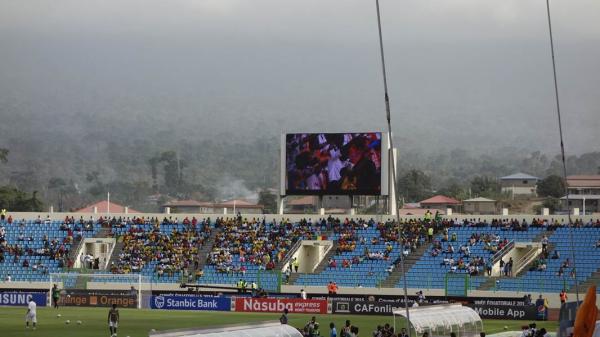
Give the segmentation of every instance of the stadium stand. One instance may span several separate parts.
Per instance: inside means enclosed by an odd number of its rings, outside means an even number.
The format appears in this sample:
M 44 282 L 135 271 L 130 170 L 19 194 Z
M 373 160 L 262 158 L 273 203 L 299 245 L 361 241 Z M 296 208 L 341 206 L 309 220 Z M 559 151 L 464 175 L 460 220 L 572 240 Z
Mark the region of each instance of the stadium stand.
M 553 232 L 548 232 L 549 244 L 554 246 L 554 250 L 549 250 L 546 258 L 542 261 L 547 267 L 528 271 L 520 277 L 512 278 L 505 278 L 500 280 L 497 285 L 497 289 L 501 290 L 516 291 L 535 291 L 560 292 L 562 289 L 569 290 L 574 287 L 575 281 L 572 273 L 573 269 L 572 252 L 570 241 L 570 232 L 569 228 L 560 227 Z M 600 268 L 600 248 L 597 248 L 597 241 L 600 236 L 600 228 L 576 228 L 573 232 L 573 237 L 575 244 L 574 254 L 577 265 L 577 278 L 580 283 L 584 282 L 595 272 Z M 559 258 L 551 258 L 554 256 Z
M 249 283 L 256 282 L 261 288 L 273 290 L 277 288 L 279 281 L 279 275 L 273 272 L 277 263 L 283 260 L 292 247 L 298 240 L 313 239 L 320 235 L 320 224 L 313 224 L 309 219 L 294 223 L 289 221 L 273 222 L 260 221 L 256 219 L 247 220 L 217 219 L 215 226 L 221 231 L 217 236 L 211 253 L 208 258 L 208 263 L 203 271 L 204 275 L 199 282 L 206 284 L 235 284 L 240 278 Z
M 80 237 L 94 237 L 100 228 L 100 224 L 82 220 L 76 221 L 71 218 L 64 221 L 51 220 L 48 216 L 45 220 L 38 217 L 38 219 L 13 221 L 9 219 L 1 224 L 0 231 L 0 275 L 3 280 L 37 282 L 49 281 L 51 273 L 61 272 L 72 264 L 68 257 L 73 241 Z
M 256 283 L 268 290 L 275 290 L 281 282 L 279 266 L 298 240 L 315 239 L 324 236 L 335 241 L 335 253 L 318 272 L 299 274 L 292 284 L 325 287 L 331 280 L 344 287 L 377 287 L 393 273 L 401 254 L 419 257 L 407 272 L 408 288 L 460 290 L 464 286 L 459 279 L 446 285 L 446 274 L 470 275 L 469 289 L 481 289 L 488 279 L 484 274 L 488 260 L 502 247 L 513 242 L 539 242 L 545 235 L 548 239 L 547 254 L 519 274 L 500 278 L 493 289 L 528 292 L 571 290 L 575 283 L 572 273 L 570 238 L 570 230 L 562 223 L 544 220 L 529 222 L 513 220 L 496 220 L 489 222 L 474 220 L 443 220 L 431 222 L 437 231 L 431 242 L 427 242 L 428 221 L 412 220 L 400 223 L 357 219 L 335 219 L 303 220 L 298 222 L 235 218 L 210 220 L 184 219 L 130 218 L 89 220 L 68 218 L 62 221 L 38 218 L 29 220 L 3 221 L 0 230 L 0 276 L 3 280 L 20 281 L 49 281 L 49 273 L 66 272 L 72 264 L 68 257 L 74 241 L 81 237 L 94 237 L 105 230 L 122 242 L 122 249 L 114 254 L 109 268 L 114 274 L 139 273 L 157 283 L 179 283 L 186 280 L 206 284 L 234 285 L 240 279 Z M 579 283 L 587 282 L 600 269 L 600 221 L 584 223 L 576 222 L 574 230 L 575 256 L 578 267 L 577 275 Z M 389 285 L 403 286 L 401 281 Z M 207 259 L 200 251 L 209 253 Z M 121 280 L 117 274 L 113 282 Z M 454 251 L 447 251 L 450 244 Z
M 391 266 L 398 262 L 401 246 L 408 254 L 422 243 L 423 238 L 420 232 L 420 228 L 409 231 L 412 235 L 401 237 L 398 226 L 391 222 L 377 223 L 372 220 L 367 221 L 362 219 L 354 220 L 345 219 L 342 223 L 336 221 L 333 226 L 334 234 L 330 239 L 338 241 L 338 246 L 335 257 L 327 261 L 328 265 L 324 271 L 316 274 L 302 274 L 294 283 L 298 285 L 324 285 L 332 281 L 341 286 L 358 287 L 376 287 L 388 276 Z
M 153 282 L 160 283 L 178 283 L 182 281 L 182 274 L 187 273 L 194 269 L 198 262 L 197 252 L 211 232 L 210 219 L 198 221 L 196 218 L 179 220 L 171 220 L 166 218 L 160 221 L 156 218 L 134 218 L 130 220 L 117 220 L 111 224 L 113 235 L 123 242 L 123 249 L 118 255 L 118 261 L 111 261 L 109 268 L 111 272 L 117 274 L 140 273 Z
M 463 274 L 470 274 L 470 286 L 475 289 L 486 280 L 483 274 L 488 261 L 498 249 L 511 242 L 532 242 L 536 236 L 540 234 L 542 229 L 525 226 L 517 228 L 504 225 L 490 224 L 483 222 L 467 222 L 469 223 L 452 224 L 442 233 L 435 237 L 434 242 L 430 244 L 426 252 L 407 273 L 407 279 L 408 287 L 431 289 L 436 288 L 441 289 L 445 288 L 446 274 L 450 273 Z M 460 281 L 448 283 L 449 292 L 457 291 L 465 285 Z

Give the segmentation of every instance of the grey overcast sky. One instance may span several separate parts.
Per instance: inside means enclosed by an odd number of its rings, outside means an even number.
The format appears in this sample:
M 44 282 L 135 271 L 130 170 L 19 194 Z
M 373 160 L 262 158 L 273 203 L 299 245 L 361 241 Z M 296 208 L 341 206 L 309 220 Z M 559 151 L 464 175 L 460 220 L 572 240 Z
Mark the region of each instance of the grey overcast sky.
M 374 0 L 139 0 L 50 0 L 0 0 L 0 118 L 24 129 L 69 127 L 71 131 L 85 133 L 92 120 L 117 132 L 149 122 L 159 130 L 203 131 L 197 136 L 216 135 L 240 124 L 251 135 L 261 134 L 274 135 L 288 131 L 329 131 L 385 129 Z M 504 146 L 558 152 L 558 145 L 545 6 L 545 0 L 381 0 L 394 128 L 400 146 L 419 147 L 429 150 L 462 147 L 484 150 Z M 600 0 L 552 0 L 558 71 L 568 151 L 572 153 L 600 150 Z

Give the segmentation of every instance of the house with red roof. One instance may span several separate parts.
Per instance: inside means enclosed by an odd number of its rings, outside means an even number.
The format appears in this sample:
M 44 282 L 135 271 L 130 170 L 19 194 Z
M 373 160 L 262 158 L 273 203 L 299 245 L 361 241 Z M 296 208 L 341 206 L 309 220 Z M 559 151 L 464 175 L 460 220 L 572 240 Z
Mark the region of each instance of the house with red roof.
M 214 203 L 210 202 L 204 202 L 188 199 L 186 200 L 176 200 L 168 202 L 162 205 L 163 213 L 167 213 L 167 208 L 169 208 L 171 213 L 202 213 L 209 214 L 218 213 L 215 210 Z
M 104 200 L 98 202 L 91 204 L 83 208 L 76 210 L 75 213 L 96 213 L 100 214 L 111 213 L 119 213 L 123 214 L 128 213 L 143 213 L 137 210 L 112 202 Z
M 425 209 L 429 209 L 438 210 L 445 212 L 449 208 L 450 208 L 457 213 L 461 205 L 461 202 L 453 198 L 441 195 L 437 195 L 430 198 L 424 200 L 419 203 L 421 208 Z
M 264 205 L 252 203 L 248 201 L 241 199 L 235 199 L 233 200 L 225 201 L 220 203 L 216 203 L 214 206 L 216 210 L 220 210 L 224 211 L 226 209 L 226 214 L 234 214 L 240 212 L 246 214 L 263 214 L 264 209 Z

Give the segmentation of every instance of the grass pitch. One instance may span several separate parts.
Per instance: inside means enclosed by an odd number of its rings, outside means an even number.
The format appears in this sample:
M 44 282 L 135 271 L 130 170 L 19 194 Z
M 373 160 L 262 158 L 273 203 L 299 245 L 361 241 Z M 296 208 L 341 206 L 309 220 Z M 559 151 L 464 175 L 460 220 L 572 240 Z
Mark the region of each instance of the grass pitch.
M 64 307 L 57 310 L 49 308 L 37 308 L 38 326 L 37 330 L 25 329 L 25 317 L 26 307 L 0 307 L 0 336 L 13 337 L 109 337 L 107 321 L 108 308 L 88 308 Z M 278 319 L 280 314 L 192 311 L 174 311 L 152 310 L 119 309 L 121 320 L 118 332 L 118 337 L 146 337 L 151 329 L 162 330 L 185 328 L 196 328 L 241 323 L 257 322 Z M 360 336 L 369 337 L 378 324 L 393 323 L 393 318 L 389 316 L 320 315 L 316 315 L 321 327 L 322 334 L 328 336 L 328 326 L 330 322 L 334 322 L 338 328 L 343 326 L 345 320 L 349 319 L 360 328 Z M 484 329 L 488 334 L 503 331 L 505 325 L 510 330 L 520 331 L 520 326 L 530 322 L 522 321 L 484 320 Z M 297 327 L 302 327 L 310 319 L 311 315 L 295 314 L 289 314 L 290 324 Z M 538 328 L 545 327 L 549 331 L 557 331 L 557 322 L 537 322 Z M 397 320 L 396 325 L 401 328 L 404 323 Z M 65 320 L 70 320 L 70 324 L 65 324 Z M 81 325 L 76 324 L 78 320 L 82 321 Z M 57 313 L 62 316 L 57 319 Z

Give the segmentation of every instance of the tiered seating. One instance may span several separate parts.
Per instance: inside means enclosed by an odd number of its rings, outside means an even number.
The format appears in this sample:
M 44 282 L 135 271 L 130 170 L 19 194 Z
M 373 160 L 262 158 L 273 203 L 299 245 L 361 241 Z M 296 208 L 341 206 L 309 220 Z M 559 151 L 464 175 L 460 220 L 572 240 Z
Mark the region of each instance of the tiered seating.
M 483 258 L 486 262 L 493 255 L 493 251 L 484 249 L 485 245 L 482 239 L 473 245 L 469 245 L 469 240 L 474 233 L 478 233 L 481 238 L 487 235 L 491 237 L 498 235 L 502 241 L 527 242 L 531 242 L 543 230 L 540 228 L 529 227 L 527 231 L 515 231 L 501 227 L 491 227 L 487 225 L 480 227 L 452 227 L 448 229 L 448 239 L 452 241 L 452 233 L 456 234 L 456 242 L 440 242 L 444 251 L 447 250 L 448 244 L 452 244 L 455 250 L 453 254 L 440 253 L 436 256 L 430 255 L 434 245 L 430 244 L 427 250 L 421 258 L 412 266 L 407 274 L 407 279 L 408 287 L 424 289 L 437 288 L 445 288 L 445 279 L 447 273 L 451 272 L 453 268 L 450 265 L 444 264 L 444 258 L 452 258 L 457 262 L 462 256 L 465 266 L 476 257 Z M 457 278 L 448 283 L 448 291 L 452 293 L 457 292 L 464 288 L 464 281 Z M 470 279 L 470 287 L 474 289 L 483 283 L 487 279 L 483 276 L 473 276 Z M 467 245 L 470 250 L 470 256 L 465 258 L 458 248 L 462 245 Z M 453 272 L 457 274 L 464 274 L 468 273 L 468 269 L 460 269 L 456 268 Z M 483 275 L 485 268 L 485 262 L 480 267 L 480 275 Z M 445 236 L 441 234 L 435 237 L 435 240 L 441 241 Z M 397 286 L 401 287 L 403 282 L 401 279 Z
M 372 225 L 366 228 L 358 227 L 354 229 L 351 240 L 344 239 L 345 235 L 344 231 L 335 233 L 332 239 L 350 242 L 350 245 L 355 245 L 354 250 L 340 250 L 334 258 L 336 266 L 332 268 L 331 263 L 323 272 L 316 274 L 301 274 L 294 284 L 301 285 L 310 285 L 312 286 L 325 285 L 332 281 L 336 282 L 340 286 L 357 287 L 355 286 L 371 287 L 375 287 L 388 276 L 387 268 L 400 256 L 400 250 L 397 242 L 386 242 L 381 236 L 380 231 Z M 391 252 L 386 252 L 388 248 L 388 243 L 391 248 Z
M 0 224 L 4 229 L 4 238 L 0 240 L 0 253 L 3 257 L 4 261 L 0 263 L 0 277 L 4 280 L 10 275 L 11 281 L 21 281 L 38 282 L 49 281 L 51 273 L 62 272 L 62 268 L 67 266 L 66 258 L 71 248 L 71 240 L 68 236 L 76 237 L 80 235 L 84 237 L 93 237 L 100 228 L 100 223 L 88 227 L 77 224 L 65 224 L 61 221 L 53 220 L 39 220 L 27 220 L 15 221 L 11 224 L 4 222 Z M 23 266 L 26 260 L 29 267 Z
M 117 274 L 140 273 L 152 282 L 167 283 L 178 283 L 182 281 L 182 272 L 186 269 L 191 270 L 199 249 L 204 241 L 209 235 L 211 227 L 208 221 L 190 222 L 186 220 L 179 222 L 164 220 L 160 224 L 157 219 L 152 221 L 149 219 L 144 221 L 139 220 L 118 222 L 112 229 L 112 234 L 124 241 L 123 250 L 119 254 L 119 260 L 109 266 L 111 272 Z
M 545 271 L 527 271 L 521 277 L 515 278 L 507 278 L 501 279 L 496 286 L 500 290 L 514 291 L 559 292 L 563 289 L 568 291 L 574 287 L 575 281 L 571 274 L 573 267 L 573 261 L 570 260 L 570 266 L 563 269 L 563 275 L 559 277 L 558 272 L 562 264 L 568 259 L 572 259 L 570 239 L 570 229 L 562 227 L 556 230 L 549 238 L 549 243 L 554 245 L 554 250 L 549 251 L 550 256 L 546 261 L 547 267 Z M 594 272 L 600 268 L 600 248 L 596 248 L 597 241 L 600 237 L 600 228 L 575 228 L 573 232 L 573 237 L 575 249 L 575 257 L 577 265 L 577 278 L 581 284 Z M 549 258 L 554 255 L 554 251 L 559 251 L 560 258 L 556 259 Z
M 285 222 L 271 223 L 254 219 L 240 222 L 220 220 L 215 225 L 223 230 L 218 236 L 207 264 L 204 269 L 204 275 L 198 282 L 205 284 L 235 284 L 240 278 L 249 283 L 255 282 L 261 287 L 268 290 L 277 289 L 279 282 L 277 272 L 270 272 L 286 255 L 295 242 L 302 239 L 314 239 L 319 233 L 320 226 L 307 221 L 302 221 L 298 223 Z

